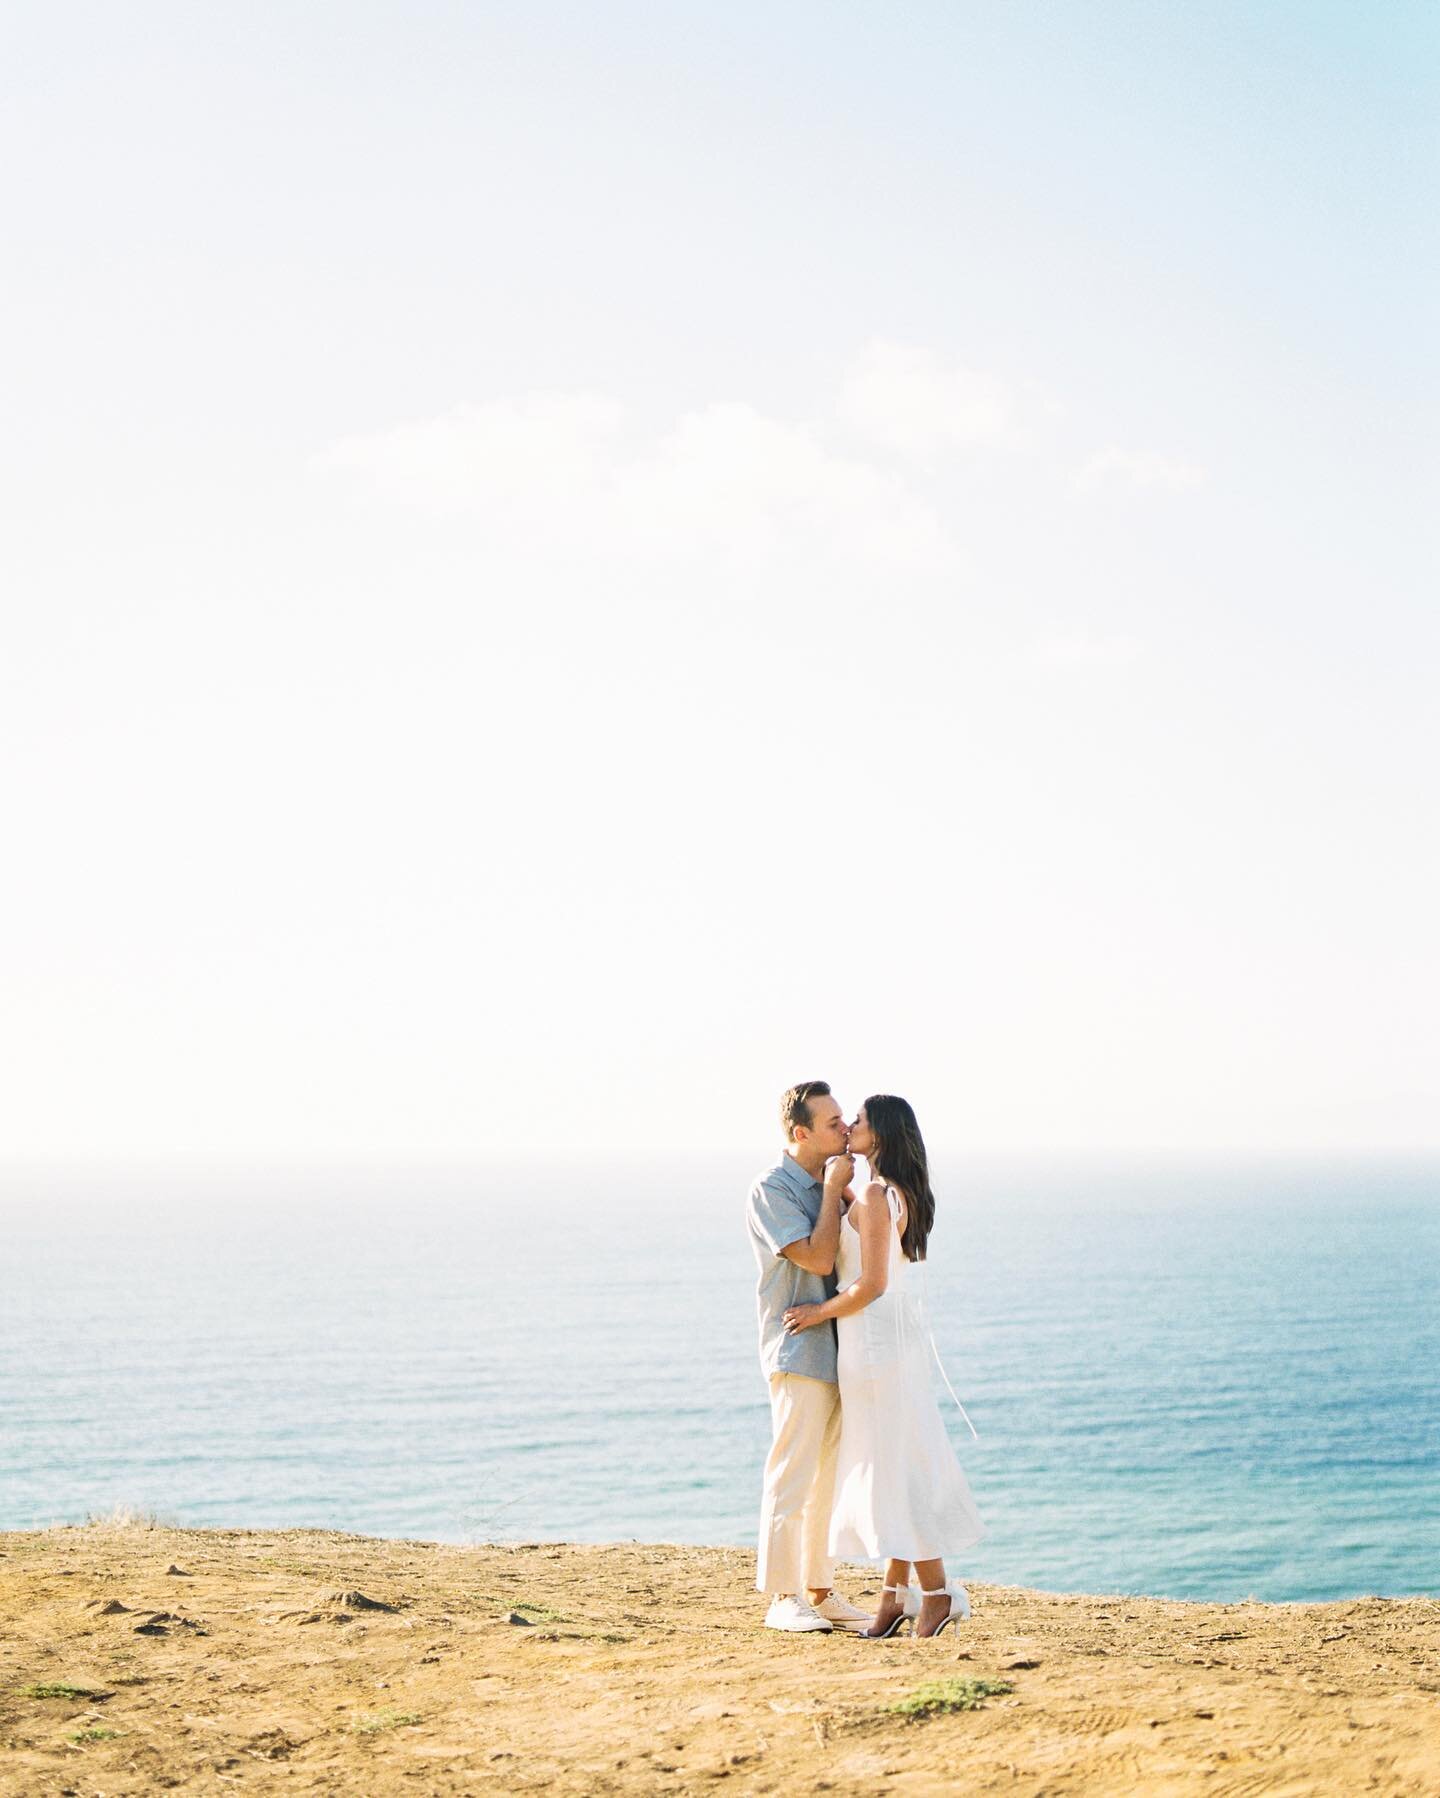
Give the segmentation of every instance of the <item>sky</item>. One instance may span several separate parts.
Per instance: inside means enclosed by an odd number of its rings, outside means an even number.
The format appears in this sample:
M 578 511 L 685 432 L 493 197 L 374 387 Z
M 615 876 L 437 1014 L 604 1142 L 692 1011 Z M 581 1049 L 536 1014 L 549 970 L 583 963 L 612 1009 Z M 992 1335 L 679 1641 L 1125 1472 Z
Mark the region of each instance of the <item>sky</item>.
M 58 4 L 0 7 L 0 627 L 0 1162 L 580 1159 L 769 1147 L 784 1085 L 828 1077 L 847 1108 L 877 1089 L 910 1096 L 932 1144 L 994 1153 L 1415 1153 L 1440 1149 L 1435 558 L 1440 15 L 1431 5 L 1052 3 L 392 4 Z

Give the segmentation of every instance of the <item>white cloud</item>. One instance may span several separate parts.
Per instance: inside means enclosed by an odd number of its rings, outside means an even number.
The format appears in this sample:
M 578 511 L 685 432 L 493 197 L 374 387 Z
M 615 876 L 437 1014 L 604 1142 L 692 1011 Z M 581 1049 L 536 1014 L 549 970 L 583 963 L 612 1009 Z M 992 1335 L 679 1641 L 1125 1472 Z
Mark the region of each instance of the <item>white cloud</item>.
M 671 427 L 645 443 L 627 439 L 623 407 L 596 393 L 551 393 L 459 407 L 441 416 L 339 440 L 311 459 L 314 471 L 348 478 L 397 507 L 473 520 L 488 541 L 534 536 L 537 523 L 553 526 L 541 548 L 584 547 L 611 560 L 695 558 L 789 566 L 804 563 L 828 571 L 857 564 L 936 574 L 958 569 L 961 560 L 940 516 L 900 473 L 865 457 L 837 451 L 811 425 L 777 419 L 743 403 L 714 404 L 682 415 Z
M 905 569 L 942 572 L 957 565 L 959 557 L 938 514 L 895 472 L 828 448 L 811 427 L 769 418 L 749 405 L 717 404 L 685 416 L 647 455 L 619 472 L 616 484 L 627 526 L 637 542 L 669 548 L 710 546 L 721 551 L 775 553 L 797 545 L 831 563 L 855 558 Z
M 370 491 L 400 504 L 441 513 L 491 512 L 508 516 L 515 505 L 583 494 L 603 478 L 623 416 L 619 403 L 594 393 L 535 393 L 478 405 L 462 405 L 440 416 L 339 439 L 311 459 L 315 470 L 353 475 Z
M 1037 649 L 1042 659 L 1050 663 L 1075 668 L 1116 669 L 1130 666 L 1140 655 L 1142 646 L 1133 638 L 1124 634 L 1105 636 L 1070 630 L 1053 630 L 1042 635 L 1037 642 Z
M 997 376 L 946 361 L 926 349 L 878 339 L 869 345 L 846 373 L 838 400 L 838 416 L 854 436 L 905 457 L 926 460 L 940 452 L 990 446 L 1011 447 L 1023 441 L 1022 394 Z
M 1196 465 L 1167 458 L 1153 451 L 1128 452 L 1112 446 L 1090 456 L 1076 472 L 1072 483 L 1079 492 L 1093 492 L 1108 488 L 1145 489 L 1178 492 L 1194 490 L 1206 482 L 1206 471 Z

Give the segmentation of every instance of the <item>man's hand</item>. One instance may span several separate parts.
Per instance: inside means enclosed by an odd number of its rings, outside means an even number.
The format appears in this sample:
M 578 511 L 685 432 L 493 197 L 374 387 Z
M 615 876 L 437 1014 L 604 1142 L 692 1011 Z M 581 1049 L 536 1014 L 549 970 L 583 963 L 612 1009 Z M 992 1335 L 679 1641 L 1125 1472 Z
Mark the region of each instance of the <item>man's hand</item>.
M 816 1314 L 822 1307 L 817 1303 L 798 1305 L 790 1308 L 784 1313 L 782 1321 L 787 1334 L 796 1334 L 822 1321 Z
M 852 1156 L 847 1152 L 832 1158 L 826 1164 L 824 1183 L 827 1193 L 842 1195 L 853 1177 L 855 1164 Z

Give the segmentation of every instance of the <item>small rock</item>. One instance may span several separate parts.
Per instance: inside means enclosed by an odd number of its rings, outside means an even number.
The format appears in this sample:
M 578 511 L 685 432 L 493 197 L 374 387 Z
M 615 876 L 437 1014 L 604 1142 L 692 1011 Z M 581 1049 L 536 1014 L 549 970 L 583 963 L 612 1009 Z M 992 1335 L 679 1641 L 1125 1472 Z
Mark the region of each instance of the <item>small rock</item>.
M 344 1590 L 326 1595 L 329 1602 L 351 1610 L 367 1610 L 394 1614 L 396 1607 L 373 1599 L 357 1590 Z
M 146 1615 L 134 1628 L 136 1633 L 154 1636 L 167 1635 L 172 1627 L 193 1632 L 200 1635 L 208 1633 L 200 1622 L 174 1613 L 159 1612 Z
M 87 1610 L 92 1610 L 101 1615 L 110 1615 L 128 1612 L 130 1608 L 116 1599 L 103 1600 L 96 1599 L 87 1602 L 84 1607 Z
M 188 1578 L 193 1576 L 186 1570 L 180 1568 L 177 1564 L 172 1563 L 165 1570 L 167 1575 Z
M 507 1617 L 507 1622 L 512 1625 L 528 1627 L 534 1627 L 533 1621 L 512 1610 Z
M 1042 1664 L 1039 1660 L 1026 1658 L 1015 1658 L 1003 1664 L 1007 1670 L 1035 1670 Z

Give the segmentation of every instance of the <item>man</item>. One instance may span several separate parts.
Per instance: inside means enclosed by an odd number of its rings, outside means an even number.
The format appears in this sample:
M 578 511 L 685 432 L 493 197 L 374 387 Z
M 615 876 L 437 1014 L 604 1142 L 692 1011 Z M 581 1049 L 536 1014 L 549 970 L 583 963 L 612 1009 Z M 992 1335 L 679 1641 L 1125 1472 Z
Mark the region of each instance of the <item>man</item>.
M 746 1219 L 756 1262 L 761 1365 L 771 1388 L 772 1446 L 766 1462 L 759 1532 L 757 1589 L 772 1596 L 765 1626 L 790 1631 L 861 1630 L 872 1620 L 832 1589 L 833 1565 L 827 1547 L 840 1423 L 834 1326 L 830 1324 L 788 1335 L 781 1320 L 788 1307 L 833 1297 L 842 1202 L 853 1168 L 842 1111 L 826 1082 L 811 1081 L 790 1088 L 781 1099 L 781 1120 L 787 1147 L 779 1163 L 756 1180 L 749 1194 Z

